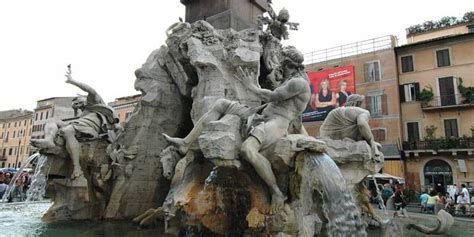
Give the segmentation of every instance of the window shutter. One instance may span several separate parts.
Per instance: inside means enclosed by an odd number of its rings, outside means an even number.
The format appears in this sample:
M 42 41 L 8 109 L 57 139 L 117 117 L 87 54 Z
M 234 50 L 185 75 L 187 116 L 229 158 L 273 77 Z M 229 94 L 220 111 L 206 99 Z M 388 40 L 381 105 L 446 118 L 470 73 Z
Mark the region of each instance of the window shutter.
M 373 71 L 375 71 L 375 75 L 374 79 L 375 81 L 379 81 L 381 80 L 380 75 L 380 66 L 378 61 L 377 61 L 373 63 L 374 65 L 375 70 Z
M 370 64 L 366 63 L 364 65 L 364 81 L 367 82 L 369 81 L 369 65 Z
M 418 99 L 419 96 L 418 96 L 420 92 L 420 87 L 419 83 L 414 83 L 415 91 L 415 101 L 419 101 L 419 97 Z
M 384 94 L 381 96 L 382 108 L 382 114 L 384 115 L 388 115 L 388 101 L 387 96 L 388 95 Z
M 372 112 L 371 109 L 371 96 L 365 96 L 366 109 L 370 112 Z
M 406 101 L 405 98 L 405 93 L 404 86 L 406 85 L 401 85 L 399 86 L 400 102 L 404 102 Z

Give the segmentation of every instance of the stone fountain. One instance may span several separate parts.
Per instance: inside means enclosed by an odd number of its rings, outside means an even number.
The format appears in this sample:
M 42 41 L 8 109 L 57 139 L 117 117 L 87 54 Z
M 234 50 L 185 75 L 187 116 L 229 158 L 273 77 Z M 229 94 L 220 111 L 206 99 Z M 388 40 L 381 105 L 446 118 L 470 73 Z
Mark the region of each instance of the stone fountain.
M 374 141 L 368 125 L 370 113 L 360 107 L 364 96 L 354 95 L 348 99 L 347 106 L 333 111 L 321 127 L 321 138 L 308 136 L 301 122 L 301 116 L 310 98 L 309 82 L 304 71 L 303 56 L 295 47 L 283 47 L 280 41 L 288 38 L 288 30 L 296 30 L 299 24 L 289 22 L 289 13 L 284 9 L 276 15 L 269 1 L 250 1 L 241 4 L 257 4 L 259 11 L 268 15 L 245 21 L 255 27 L 245 27 L 242 22 L 231 28 L 222 26 L 222 22 L 214 19 L 177 22 L 168 28 L 166 44 L 151 53 L 142 67 L 136 70 L 135 89 L 141 91 L 142 97 L 132 115 L 123 128 L 118 127 L 113 110 L 105 105 L 93 88 L 72 79 L 70 67 L 67 72 L 68 82 L 87 92 L 89 96 L 76 100 L 74 107 L 84 112 L 78 119 L 67 124 L 61 121 L 50 121 L 46 127 L 46 139 L 32 141 L 42 154 L 48 155 L 50 164 L 49 195 L 55 202 L 42 219 L 47 222 L 71 220 L 131 220 L 143 227 L 158 224 L 164 224 L 168 233 L 179 235 L 197 234 L 241 236 L 245 235 L 280 236 L 366 236 L 364 216 L 378 219 L 367 200 L 367 190 L 361 182 L 368 175 L 379 171 L 383 166 L 383 154 L 379 151 L 380 145 Z M 181 1 L 188 5 L 195 1 Z

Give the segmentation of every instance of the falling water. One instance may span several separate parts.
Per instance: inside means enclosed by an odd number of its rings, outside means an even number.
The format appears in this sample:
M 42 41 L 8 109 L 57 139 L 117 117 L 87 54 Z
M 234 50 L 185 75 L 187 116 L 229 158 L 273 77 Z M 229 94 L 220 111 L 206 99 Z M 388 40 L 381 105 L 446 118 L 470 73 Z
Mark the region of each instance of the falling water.
M 28 166 L 33 160 L 37 159 L 37 164 L 35 170 L 34 175 L 31 179 L 31 184 L 27 192 L 27 196 L 26 201 L 42 201 L 46 190 L 47 178 L 49 171 L 50 166 L 47 160 L 47 156 L 43 155 L 39 153 L 34 153 L 36 154 L 31 155 L 18 171 L 16 173 L 13 177 L 2 198 L 2 202 L 7 202 L 9 197 L 14 189 L 14 185 L 23 172 L 24 168 Z
M 325 154 L 305 152 L 305 174 L 310 178 L 308 187 L 313 190 L 307 190 L 316 194 L 316 200 L 311 200 L 316 204 L 322 202 L 322 210 L 327 221 L 326 225 L 322 231 L 327 236 L 368 236 L 365 230 L 366 225 L 362 220 L 360 211 L 356 205 L 351 192 L 347 187 L 345 180 L 340 170 L 331 158 Z
M 377 195 L 376 197 L 380 207 L 383 210 L 385 219 L 388 219 L 388 215 L 386 207 L 383 199 L 381 194 L 382 192 L 379 187 L 376 180 L 375 176 L 374 175 L 372 176 L 376 189 Z
M 2 202 L 7 202 L 8 198 L 10 195 L 16 182 L 20 176 L 23 172 L 24 168 L 28 166 L 32 161 L 40 155 L 39 153 L 34 153 L 36 154 L 31 155 L 27 160 L 15 174 L 12 179 L 5 192 L 2 198 Z
M 27 192 L 27 197 L 26 202 L 33 201 L 42 201 L 45 194 L 47 186 L 47 179 L 49 172 L 50 168 L 50 164 L 46 155 L 40 155 L 38 158 L 36 168 L 34 174 L 33 178 L 32 176 L 31 184 Z

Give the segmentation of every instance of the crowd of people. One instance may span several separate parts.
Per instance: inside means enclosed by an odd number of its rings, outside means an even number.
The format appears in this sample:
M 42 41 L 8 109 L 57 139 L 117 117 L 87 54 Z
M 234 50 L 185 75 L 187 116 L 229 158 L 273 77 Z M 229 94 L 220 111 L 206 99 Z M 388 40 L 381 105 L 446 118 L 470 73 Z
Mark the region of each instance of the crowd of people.
M 8 202 L 17 202 L 26 200 L 26 194 L 28 190 L 31 183 L 31 178 L 33 174 L 31 172 L 23 171 L 15 182 L 11 187 L 11 191 L 7 198 L 6 196 Z M 10 184 L 15 174 L 14 172 L 6 170 L 0 170 L 0 200 L 4 196 L 7 191 Z
M 422 192 L 419 198 L 421 205 L 420 212 L 425 213 L 436 213 L 436 210 L 443 209 L 454 215 L 459 215 L 461 214 L 470 216 L 474 216 L 474 196 L 472 197 L 466 185 L 462 184 L 460 190 L 455 183 L 447 192 L 438 192 L 434 189 L 432 189 L 427 192 Z

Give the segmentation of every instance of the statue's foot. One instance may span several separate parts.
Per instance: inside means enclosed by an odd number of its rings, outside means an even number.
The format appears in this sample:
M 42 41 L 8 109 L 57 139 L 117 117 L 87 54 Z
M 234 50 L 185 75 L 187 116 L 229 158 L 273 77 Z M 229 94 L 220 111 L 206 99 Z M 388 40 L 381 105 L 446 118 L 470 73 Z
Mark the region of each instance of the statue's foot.
M 272 207 L 272 213 L 275 214 L 279 212 L 283 209 L 286 199 L 286 198 L 283 194 L 279 193 L 281 194 L 273 194 L 272 197 L 272 204 L 271 209 Z
M 74 170 L 71 176 L 71 179 L 75 179 L 77 178 L 84 177 L 82 170 L 78 169 L 74 169 Z
M 56 146 L 53 140 L 51 139 L 45 138 L 47 139 L 32 139 L 30 140 L 30 144 L 35 147 L 42 149 L 51 148 Z
M 158 220 L 163 220 L 165 216 L 165 213 L 162 207 L 160 207 L 156 209 L 150 209 L 141 215 L 133 219 L 132 222 L 141 226 L 142 227 L 147 227 L 151 226 Z
M 164 133 L 162 133 L 166 140 L 178 149 L 178 151 L 181 155 L 185 155 L 189 149 L 189 144 L 188 144 L 181 138 L 177 138 L 171 137 Z

